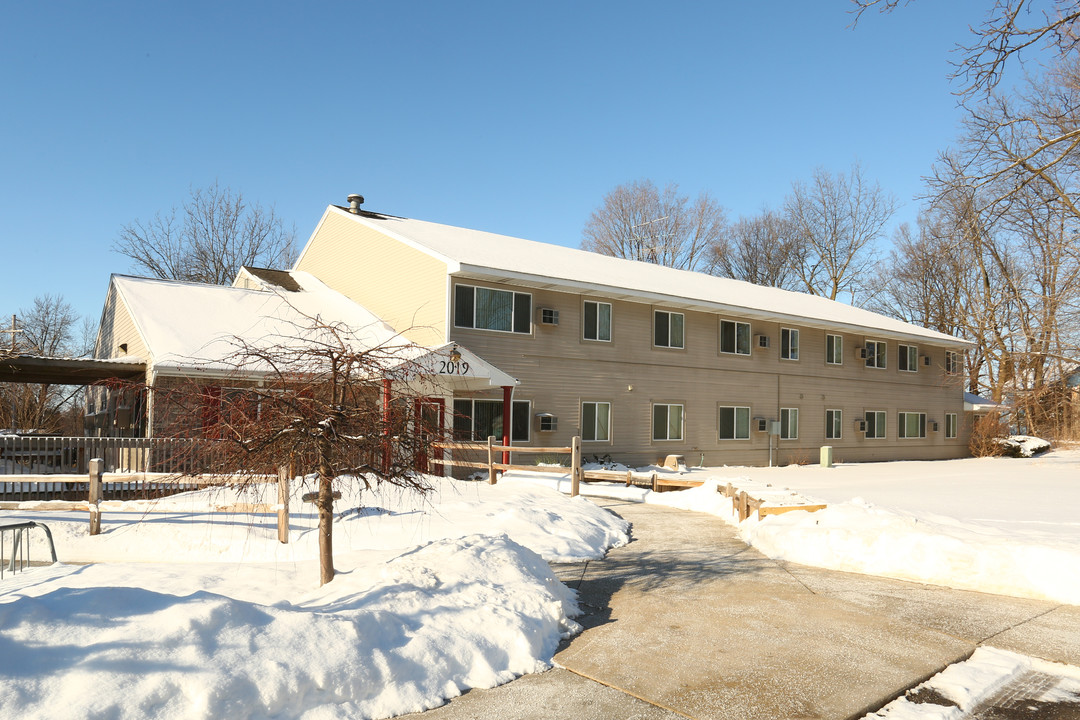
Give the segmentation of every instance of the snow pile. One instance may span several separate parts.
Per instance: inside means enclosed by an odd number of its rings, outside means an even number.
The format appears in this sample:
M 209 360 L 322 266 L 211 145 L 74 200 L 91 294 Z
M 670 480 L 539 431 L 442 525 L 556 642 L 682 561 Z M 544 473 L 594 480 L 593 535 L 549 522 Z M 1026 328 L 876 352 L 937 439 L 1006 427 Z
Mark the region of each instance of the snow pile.
M 1080 698 L 1080 668 L 1044 661 L 989 647 L 979 647 L 967 661 L 952 665 L 926 682 L 914 688 L 878 712 L 867 715 L 864 719 L 883 718 L 890 720 L 961 720 L 1008 685 L 1029 673 L 1038 673 L 1055 678 L 1055 684 L 1034 697 L 1024 699 L 1038 703 L 1077 702 Z
M 64 717 L 319 718 L 363 718 L 384 717 L 431 708 L 471 687 L 491 687 L 525 673 L 546 669 L 560 639 L 580 629 L 567 618 L 578 613 L 572 592 L 559 583 L 541 557 L 505 537 L 474 536 L 439 541 L 405 554 L 382 566 L 373 582 L 363 574 L 345 574 L 312 595 L 295 603 L 261 604 L 207 592 L 178 595 L 137 587 L 64 587 L 61 580 L 30 586 L 28 591 L 0 596 L 0 672 L 6 692 L 0 694 L 0 717 L 48 717 L 62 707 Z
M 1050 447 L 1050 443 L 1043 439 L 1037 437 L 1022 435 L 1014 435 L 1007 438 L 999 438 L 998 442 L 1004 449 L 1004 454 L 1013 457 L 1017 457 L 1030 458 L 1040 453 L 1047 451 Z

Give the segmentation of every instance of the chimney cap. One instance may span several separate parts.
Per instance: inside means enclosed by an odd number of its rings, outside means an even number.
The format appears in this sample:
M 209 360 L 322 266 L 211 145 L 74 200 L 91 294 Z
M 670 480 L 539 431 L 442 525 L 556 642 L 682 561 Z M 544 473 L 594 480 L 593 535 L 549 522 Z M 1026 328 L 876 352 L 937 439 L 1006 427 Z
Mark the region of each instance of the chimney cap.
M 364 196 L 357 194 L 351 194 L 346 197 L 350 207 L 350 212 L 359 213 L 359 206 L 364 203 Z

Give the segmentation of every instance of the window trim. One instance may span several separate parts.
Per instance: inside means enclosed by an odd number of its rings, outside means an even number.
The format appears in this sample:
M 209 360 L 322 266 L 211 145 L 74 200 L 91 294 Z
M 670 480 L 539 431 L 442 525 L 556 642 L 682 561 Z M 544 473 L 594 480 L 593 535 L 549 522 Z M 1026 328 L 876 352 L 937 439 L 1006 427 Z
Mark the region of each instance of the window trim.
M 612 442 L 611 413 L 612 404 L 611 401 L 590 401 L 582 400 L 580 403 L 580 422 L 581 442 L 600 443 L 605 443 L 609 444 Z M 607 405 L 607 437 L 603 439 L 589 439 L 585 437 L 584 416 L 585 416 L 584 405 L 592 405 L 596 406 L 603 405 Z M 593 433 L 595 437 L 598 421 L 599 415 L 594 409 L 594 422 Z
M 945 413 L 945 439 L 958 439 L 958 413 Z
M 752 356 L 753 344 L 753 336 L 752 325 L 749 321 L 729 320 L 721 317 L 719 320 L 719 353 L 727 355 L 734 355 L 748 357 Z M 724 323 L 729 323 L 734 325 L 734 350 L 728 351 L 724 349 Z M 739 335 L 738 331 L 739 325 L 745 325 L 747 329 L 746 335 L 747 339 L 747 351 L 744 353 L 738 351 L 738 344 Z
M 779 439 L 782 440 L 799 440 L 799 408 L 795 407 L 782 407 L 779 414 L 780 424 L 781 425 Z M 794 414 L 795 435 L 785 435 L 785 433 L 789 433 L 792 415 L 792 411 Z M 784 417 L 785 413 L 787 413 L 788 418 L 785 424 Z
M 582 340 L 590 342 L 611 342 L 613 313 L 612 303 L 603 301 L 584 299 L 582 306 Z M 595 333 L 597 337 L 591 338 L 586 335 L 587 330 L 586 319 L 586 305 L 593 304 L 597 306 L 596 322 Z M 608 338 L 600 338 L 600 305 L 606 305 L 608 309 Z M 685 322 L 684 324 L 684 334 L 685 332 Z
M 827 365 L 834 365 L 838 366 L 843 365 L 843 336 L 839 334 L 826 333 L 825 352 Z M 834 341 L 834 351 L 832 356 L 829 355 L 829 343 L 831 337 L 838 341 L 838 346 Z M 840 358 L 835 361 L 834 358 Z
M 906 344 L 898 344 L 898 372 L 918 373 L 919 357 L 918 346 Z M 912 363 L 912 354 L 914 354 L 914 363 Z M 905 363 L 909 367 L 904 367 Z
M 900 440 L 927 439 L 927 413 L 916 411 L 898 411 L 898 423 L 897 438 Z M 907 435 L 907 415 L 915 415 L 920 417 L 920 435 L 911 436 Z
M 826 408 L 825 413 L 825 439 L 832 440 L 843 440 L 843 410 L 835 408 Z M 830 414 L 834 414 L 832 418 L 832 422 L 830 422 Z M 834 430 L 839 433 L 834 435 Z
M 686 420 L 685 405 L 682 403 L 661 403 L 653 402 L 650 407 L 650 433 L 652 442 L 680 442 L 684 440 L 685 436 L 685 424 Z M 665 429 L 666 432 L 670 427 L 670 407 L 676 407 L 680 408 L 680 427 L 681 435 L 677 438 L 668 437 L 660 438 L 656 438 L 656 418 L 655 413 L 658 406 L 663 406 L 667 408 L 668 417 Z
M 455 328 L 520 335 L 532 335 L 534 331 L 534 324 L 532 315 L 534 307 L 532 293 L 478 285 L 472 285 L 465 283 L 454 283 L 453 298 L 453 324 Z M 508 293 L 511 297 L 511 314 L 510 318 L 511 330 L 505 330 L 481 327 L 477 327 L 476 322 L 477 305 L 476 300 L 476 289 L 481 289 L 495 292 Z M 472 325 L 458 325 L 458 288 L 468 288 L 472 290 Z M 529 331 L 519 331 L 513 329 L 517 323 L 518 318 L 517 311 L 517 299 L 519 295 L 529 298 L 529 311 L 524 314 L 528 323 Z
M 749 406 L 728 405 L 717 405 L 717 435 L 718 441 L 727 441 L 750 440 L 751 424 L 752 420 Z M 732 410 L 732 429 L 733 435 L 730 437 L 726 437 L 720 434 L 720 413 L 724 410 Z M 746 420 L 746 432 L 745 436 L 740 436 L 738 424 L 739 414 L 738 410 L 745 410 Z
M 954 376 L 959 374 L 959 362 L 960 354 L 958 351 L 950 350 L 945 350 L 945 360 L 944 371 L 946 375 Z
M 864 342 L 864 349 L 868 350 L 870 345 L 874 345 L 875 349 L 874 360 L 874 364 L 870 364 L 871 359 L 868 355 L 864 362 L 865 367 L 873 369 L 888 369 L 887 360 L 887 347 L 888 343 L 886 341 L 865 339 Z M 877 364 L 880 358 L 881 364 Z M 881 350 L 879 352 L 879 345 Z
M 652 347 L 659 348 L 679 350 L 685 350 L 686 344 L 686 326 L 685 313 L 677 311 L 665 310 L 653 308 L 652 333 Z M 656 345 L 657 317 L 658 313 L 663 313 L 669 316 L 668 321 L 668 345 Z M 682 345 L 671 345 L 671 315 L 679 315 L 682 319 Z
M 869 416 L 874 414 L 875 418 L 874 424 L 875 434 L 871 436 L 868 432 L 864 434 L 864 438 L 870 440 L 887 440 L 887 411 L 881 410 L 864 410 L 864 423 L 866 421 L 869 429 Z M 877 434 L 878 428 L 877 417 L 880 416 L 881 422 L 881 429 L 880 434 Z
M 781 327 L 780 332 L 780 351 L 779 356 L 781 360 L 793 361 L 797 362 L 800 358 L 799 349 L 800 330 L 796 328 L 791 328 Z M 784 355 L 784 336 L 786 332 L 788 335 L 788 355 Z M 791 356 L 792 346 L 794 350 L 794 356 Z M 794 344 L 790 341 L 794 338 Z

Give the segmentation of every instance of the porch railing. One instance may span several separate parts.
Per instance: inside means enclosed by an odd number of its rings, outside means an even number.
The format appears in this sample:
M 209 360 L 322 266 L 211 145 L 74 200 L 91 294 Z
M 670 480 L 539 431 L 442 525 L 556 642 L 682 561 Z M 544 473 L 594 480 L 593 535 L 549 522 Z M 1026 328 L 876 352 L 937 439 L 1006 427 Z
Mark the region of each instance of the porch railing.
M 105 472 L 145 473 L 181 473 L 195 471 L 200 453 L 212 451 L 212 443 L 202 440 L 151 438 L 29 436 L 0 435 L 0 475 L 55 475 L 86 474 L 89 469 L 88 461 L 92 458 L 102 458 L 105 462 Z

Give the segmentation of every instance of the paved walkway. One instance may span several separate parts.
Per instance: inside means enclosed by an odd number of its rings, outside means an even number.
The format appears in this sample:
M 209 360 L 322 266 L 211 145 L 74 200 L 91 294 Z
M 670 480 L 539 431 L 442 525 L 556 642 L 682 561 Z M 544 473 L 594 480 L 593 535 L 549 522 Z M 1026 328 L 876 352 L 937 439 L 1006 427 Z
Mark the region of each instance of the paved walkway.
M 705 718 L 749 720 L 783 718 L 854 718 L 870 712 L 984 644 L 1060 662 L 1080 664 L 1080 607 L 940 588 L 771 561 L 739 540 L 730 526 L 709 515 L 640 504 L 600 501 L 633 523 L 632 542 L 600 561 L 555 567 L 561 579 L 579 592 L 585 629 L 554 657 L 559 669 L 525 677 L 493 690 L 472 691 L 441 708 L 423 714 L 423 720 L 452 720 L 456 718 Z

